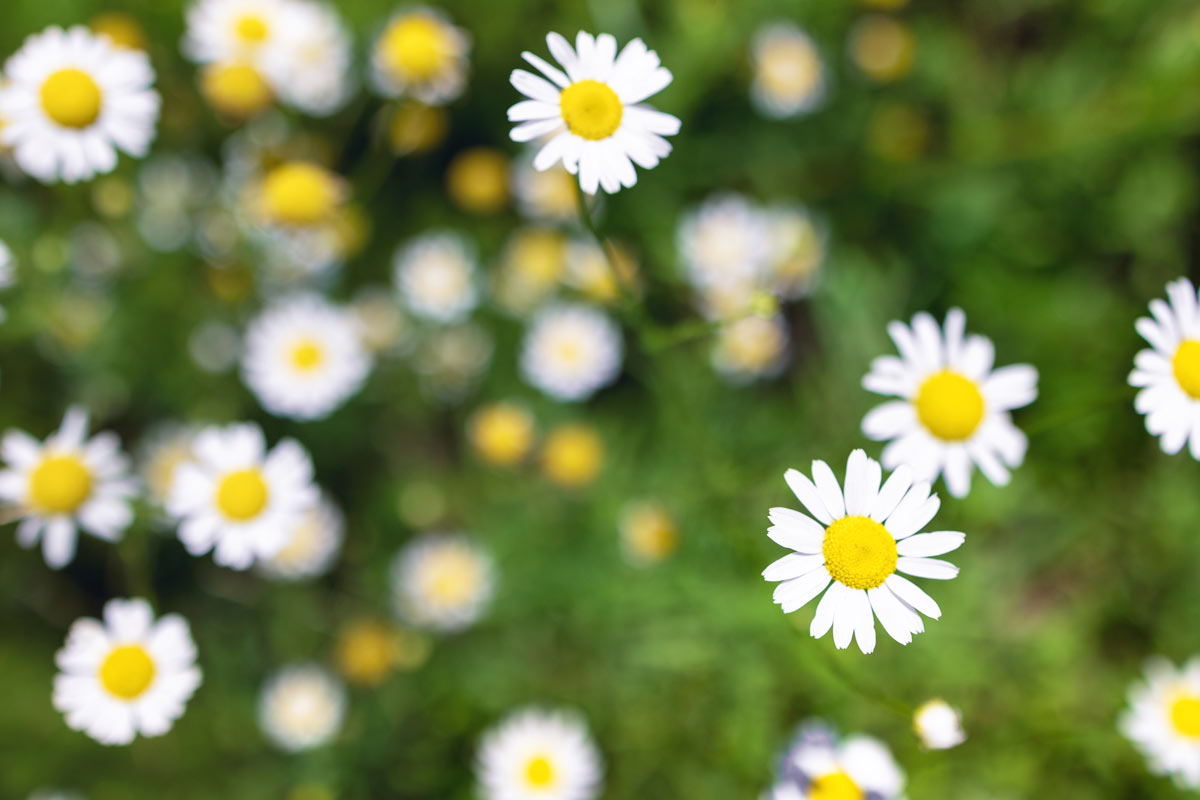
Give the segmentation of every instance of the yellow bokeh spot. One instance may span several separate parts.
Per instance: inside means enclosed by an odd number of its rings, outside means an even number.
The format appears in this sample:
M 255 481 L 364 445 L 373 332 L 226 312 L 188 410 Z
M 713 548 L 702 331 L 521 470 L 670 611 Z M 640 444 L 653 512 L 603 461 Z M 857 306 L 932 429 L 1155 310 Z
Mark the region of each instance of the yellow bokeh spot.
M 1175 697 L 1170 704 L 1169 716 L 1172 726 L 1180 735 L 1191 738 L 1200 738 L 1200 696 L 1192 694 L 1183 694 Z
M 505 261 L 506 267 L 513 270 L 521 279 L 539 286 L 550 286 L 557 283 L 563 271 L 566 242 L 562 234 L 558 231 L 550 229 L 525 229 L 517 233 L 506 252 Z
M 217 63 L 208 65 L 203 70 L 200 77 L 201 91 L 209 104 L 220 113 L 238 119 L 248 118 L 270 105 L 273 97 L 271 88 L 257 69 L 247 63 Z
M 455 50 L 450 34 L 442 23 L 430 15 L 418 13 L 404 16 L 393 21 L 384 32 L 378 46 L 380 56 L 387 69 L 396 75 L 420 81 L 430 80 L 446 67 Z
M 895 570 L 898 558 L 898 553 L 895 540 L 882 524 L 864 516 L 848 516 L 836 520 L 827 528 L 822 548 L 826 568 L 834 580 L 846 586 L 857 589 L 870 589 L 881 585 Z
M 394 152 L 400 155 L 425 152 L 431 149 L 444 138 L 449 126 L 448 114 L 443 108 L 426 105 L 413 100 L 402 104 L 393 109 L 388 119 L 388 138 Z
M 614 90 L 604 83 L 589 78 L 567 86 L 560 94 L 560 110 L 568 129 L 576 135 L 589 140 L 599 140 L 607 138 L 616 132 L 620 125 L 623 115 L 623 105 Z
M 227 473 L 219 484 L 216 496 L 216 504 L 219 511 L 230 520 L 245 521 L 256 517 L 266 507 L 269 497 L 269 489 L 259 469 L 250 468 Z
M 267 39 L 270 33 L 269 24 L 258 15 L 248 14 L 238 18 L 234 25 L 234 31 L 236 38 L 244 44 L 250 46 L 259 45 Z
M 920 386 L 915 401 L 916 413 L 921 424 L 936 437 L 948 441 L 961 441 L 970 437 L 983 419 L 985 408 L 983 396 L 977 384 L 962 374 L 949 370 L 943 370 L 928 377 Z
M 301 339 L 293 345 L 290 354 L 290 361 L 293 368 L 301 372 L 310 372 L 321 367 L 325 361 L 325 351 L 319 342 L 311 339 Z
M 908 74 L 915 60 L 916 52 L 916 43 L 914 35 L 904 24 L 892 18 L 877 15 L 864 18 L 852 31 L 850 45 L 852 58 L 861 71 L 874 81 L 883 83 L 897 80 Z
M 549 479 L 563 487 L 576 488 L 590 484 L 598 475 L 604 460 L 604 446 L 596 432 L 588 427 L 576 424 L 568 424 L 560 427 L 549 435 L 542 450 L 542 468 Z
M 820 88 L 823 72 L 822 64 L 814 48 L 804 40 L 788 37 L 767 44 L 758 57 L 758 75 L 762 86 L 768 93 L 790 99 L 807 97 Z
M 72 513 L 90 497 L 93 481 L 92 473 L 79 457 L 72 455 L 57 455 L 44 458 L 32 472 L 29 481 L 29 494 L 31 503 L 37 511 L 48 514 Z
M 464 151 L 454 158 L 447 169 L 446 178 L 447 191 L 454 202 L 466 211 L 479 214 L 495 213 L 504 207 L 508 199 L 509 162 L 504 154 L 492 148 L 480 147 Z
M 544 756 L 536 756 L 528 762 L 525 773 L 526 780 L 531 786 L 539 788 L 546 788 L 554 783 L 556 775 L 554 768 L 549 759 Z
M 1172 359 L 1172 366 L 1175 379 L 1182 390 L 1191 397 L 1195 399 L 1200 399 L 1200 340 L 1186 339 L 1178 347 Z
M 90 27 L 96 33 L 106 37 L 117 47 L 133 50 L 142 50 L 145 46 L 145 34 L 135 18 L 128 14 L 116 11 L 109 11 L 98 14 L 91 20 Z
M 534 439 L 534 418 L 526 409 L 508 403 L 498 403 L 479 409 L 468 422 L 468 435 L 472 445 L 484 460 L 494 464 L 507 466 L 517 463 L 528 453 Z
M 674 553 L 678 547 L 679 539 L 679 532 L 674 520 L 664 509 L 654 503 L 643 503 L 627 509 L 622 518 L 621 533 L 624 545 L 629 555 L 639 562 L 648 564 L 660 562 Z
M 102 110 L 103 97 L 99 84 L 86 72 L 72 66 L 52 72 L 41 85 L 40 100 L 44 111 L 51 120 L 64 127 L 83 129 L 94 123 Z
M 868 145 L 875 154 L 887 160 L 898 162 L 909 162 L 918 158 L 925 152 L 932 134 L 930 122 L 927 117 L 919 108 L 903 104 L 888 104 L 873 113 L 868 124 Z
M 865 793 L 850 776 L 843 772 L 835 772 L 820 777 L 814 780 L 809 788 L 807 796 L 810 800 L 864 800 Z
M 102 686 L 109 694 L 124 700 L 131 700 L 141 695 L 151 685 L 156 672 L 153 660 L 141 645 L 123 645 L 115 648 L 110 652 L 100 666 L 99 679 Z
M 460 607 L 475 597 L 483 579 L 483 574 L 479 564 L 473 555 L 459 547 L 448 547 L 431 554 L 424 566 L 426 579 L 425 585 L 431 600 L 444 607 L 453 608 Z
M 342 192 L 339 178 L 330 171 L 310 162 L 294 161 L 277 166 L 267 174 L 262 183 L 261 191 L 263 212 L 269 221 L 292 226 L 312 226 L 329 219 L 340 203 Z
M 396 665 L 398 660 L 399 640 L 396 632 L 386 624 L 375 620 L 366 619 L 352 622 L 343 627 L 338 636 L 336 648 L 335 660 L 339 671 L 350 683 L 363 686 L 377 686 L 388 676 Z

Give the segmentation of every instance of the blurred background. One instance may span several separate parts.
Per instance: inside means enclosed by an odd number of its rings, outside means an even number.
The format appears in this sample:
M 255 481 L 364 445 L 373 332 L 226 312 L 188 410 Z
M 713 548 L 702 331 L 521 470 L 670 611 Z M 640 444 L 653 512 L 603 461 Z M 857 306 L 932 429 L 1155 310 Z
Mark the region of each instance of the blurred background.
M 88 24 L 105 12 L 125 12 L 139 25 L 165 101 L 153 153 L 87 185 L 45 187 L 12 174 L 0 188 L 0 233 L 20 266 L 0 335 L 0 422 L 45 436 L 71 402 L 82 403 L 135 454 L 162 422 L 258 421 L 270 440 L 294 435 L 312 452 L 318 479 L 346 513 L 346 543 L 331 573 L 309 582 L 276 582 L 190 557 L 150 508 L 116 547 L 82 536 L 77 560 L 60 573 L 0 536 L 0 686 L 0 796 L 19 798 L 47 784 L 84 791 L 89 798 L 471 798 L 477 737 L 512 708 L 531 703 L 579 708 L 606 758 L 606 798 L 755 798 L 770 784 L 778 755 L 798 723 L 811 716 L 883 739 L 908 775 L 910 798 L 1175 797 L 1114 728 L 1128 685 L 1153 653 L 1180 661 L 1197 651 L 1199 467 L 1191 458 L 1163 456 L 1135 413 L 1126 378 L 1140 344 L 1132 324 L 1170 278 L 1199 274 L 1195 169 L 1200 161 L 1200 9 L 1192 2 L 969 2 L 699 0 L 439 3 L 473 38 L 467 91 L 429 119 L 361 88 L 340 112 L 318 120 L 280 109 L 242 124 L 215 115 L 197 88 L 197 68 L 180 55 L 185 3 L 45 0 L 4 6 L 0 54 L 49 24 Z M 840 472 L 850 448 L 866 445 L 859 423 L 879 399 L 859 387 L 871 358 L 891 351 L 886 322 L 957 305 L 996 346 L 998 364 L 1032 362 L 1041 374 L 1039 399 L 1015 418 L 1031 439 L 1028 458 L 1005 489 L 977 478 L 966 500 L 944 500 L 937 527 L 967 532 L 959 579 L 935 586 L 944 615 L 906 648 L 884 638 L 870 657 L 807 636 L 813 606 L 784 617 L 759 572 L 782 553 L 765 536 L 769 506 L 796 505 L 781 476 L 822 457 Z M 499 276 L 528 220 L 514 198 L 509 168 L 524 152 L 508 139 L 509 74 L 525 48 L 544 55 L 546 31 L 642 36 L 675 78 L 652 102 L 683 121 L 670 158 L 597 208 L 597 223 L 635 265 L 637 297 L 614 312 L 625 326 L 626 358 L 620 381 L 584 404 L 558 404 L 523 383 L 516 365 L 525 318 L 488 299 L 456 340 L 429 333 L 394 307 L 390 262 L 397 245 L 434 227 L 470 236 L 486 273 Z M 352 183 L 345 262 L 320 288 L 374 316 L 381 354 L 366 388 L 327 420 L 298 424 L 263 413 L 236 371 L 237 337 L 274 285 L 250 250 L 241 247 L 220 187 L 238 162 L 292 149 L 315 154 Z M 733 382 L 710 366 L 713 329 L 698 315 L 676 242 L 680 221 L 707 198 L 728 191 L 762 205 L 805 205 L 825 235 L 810 294 L 782 303 L 789 355 L 777 377 Z M 53 658 L 71 622 L 119 596 L 141 596 L 190 620 L 205 681 L 170 735 L 110 750 L 67 728 L 50 703 Z M 427 530 L 469 531 L 497 559 L 497 591 L 488 614 L 468 632 L 444 636 L 405 628 L 392 611 L 387 566 L 404 543 Z M 278 754 L 257 729 L 258 689 L 281 664 L 312 659 L 339 672 L 351 687 L 344 729 L 329 746 L 301 755 Z M 565 487 L 539 449 L 516 466 L 498 467 L 470 445 L 470 415 L 496 400 L 515 400 L 533 412 L 539 443 L 562 424 L 582 425 L 600 437 L 594 474 Z M 752 41 L 762 26 L 780 20 L 803 27 L 821 52 L 825 97 L 812 113 L 771 120 L 752 102 Z M 962 708 L 969 741 L 949 752 L 925 752 L 911 730 L 912 708 L 936 695 Z M 336 7 L 355 36 L 357 66 L 394 7 L 384 0 L 345 0 Z M 633 559 L 619 531 L 632 503 L 651 503 L 660 515 Z M 386 658 L 355 655 L 347 633 L 367 621 L 388 630 Z M 587 239 L 575 220 L 539 229 Z

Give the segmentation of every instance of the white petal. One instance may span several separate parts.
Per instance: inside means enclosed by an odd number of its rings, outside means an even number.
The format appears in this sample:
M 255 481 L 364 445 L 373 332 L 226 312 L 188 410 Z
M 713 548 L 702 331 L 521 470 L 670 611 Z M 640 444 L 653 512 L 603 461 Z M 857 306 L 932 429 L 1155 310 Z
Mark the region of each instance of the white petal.
M 933 579 L 946 580 L 955 578 L 958 574 L 958 567 L 951 563 L 938 559 L 919 557 L 902 557 L 897 560 L 896 569 L 910 575 Z
M 845 507 L 841 489 L 833 472 L 826 462 L 819 460 L 814 460 L 812 464 L 812 470 L 814 481 L 824 506 L 835 519 L 845 516 Z
M 802 503 L 812 516 L 825 525 L 831 524 L 835 519 L 826 508 L 816 487 L 807 476 L 795 469 L 790 469 L 785 472 L 785 480 L 798 499 Z
M 937 556 L 954 550 L 961 546 L 965 539 L 965 534 L 961 532 L 949 531 L 941 531 L 913 535 L 897 543 L 897 550 L 900 556 Z

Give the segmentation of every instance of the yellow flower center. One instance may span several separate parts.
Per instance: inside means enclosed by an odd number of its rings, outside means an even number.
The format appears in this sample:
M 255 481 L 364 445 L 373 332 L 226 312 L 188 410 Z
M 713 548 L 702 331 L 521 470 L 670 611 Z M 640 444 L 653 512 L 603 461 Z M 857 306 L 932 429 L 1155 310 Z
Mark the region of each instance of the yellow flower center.
M 209 64 L 201 74 L 201 89 L 208 102 L 221 113 L 240 118 L 248 117 L 261 110 L 271 103 L 272 95 L 271 89 L 259 72 L 252 66 L 243 63 Z
M 596 80 L 586 79 L 574 83 L 562 90 L 560 97 L 560 110 L 568 129 L 576 135 L 589 140 L 601 140 L 609 137 L 619 128 L 623 115 L 623 105 L 615 92 L 607 85 Z
M 257 15 L 249 14 L 240 17 L 236 22 L 234 27 L 235 37 L 244 44 L 251 46 L 260 44 L 268 38 L 270 30 L 266 21 Z
M 537 756 L 530 760 L 526 768 L 526 778 L 528 783 L 534 787 L 543 788 L 550 786 L 555 780 L 555 770 L 550 761 L 544 756 Z
M 217 491 L 216 504 L 221 513 L 231 520 L 245 521 L 258 515 L 266 505 L 269 497 L 269 489 L 259 470 L 252 468 L 228 473 L 221 481 Z
M 334 211 L 339 199 L 339 186 L 336 176 L 320 166 L 305 162 L 289 162 L 275 168 L 264 179 L 262 187 L 263 204 L 266 215 L 275 222 L 297 226 L 315 225 L 327 219 Z
M 1171 702 L 1169 714 L 1172 726 L 1180 735 L 1191 738 L 1200 738 L 1200 696 L 1189 694 L 1182 694 Z
M 92 30 L 98 34 L 107 36 L 115 46 L 126 49 L 137 50 L 144 49 L 145 43 L 145 35 L 137 21 L 131 16 L 122 12 L 110 11 L 100 13 L 92 19 L 90 26 Z
M 918 417 L 923 426 L 936 437 L 950 441 L 959 441 L 969 438 L 983 419 L 984 411 L 984 400 L 979 388 L 975 382 L 961 374 L 950 370 L 942 370 L 926 379 L 920 387 L 915 402 Z
M 397 659 L 398 635 L 385 624 L 370 620 L 361 620 L 350 624 L 342 630 L 337 641 L 336 657 L 338 668 L 349 681 L 359 685 L 371 686 L 379 684 L 392 669 Z
M 589 428 L 576 425 L 566 425 L 553 432 L 546 442 L 542 455 L 542 465 L 547 477 L 561 486 L 576 488 L 591 483 L 598 475 L 604 461 L 604 448 L 599 436 Z
M 102 687 L 112 695 L 125 700 L 131 700 L 139 696 L 149 687 L 155 675 L 155 664 L 142 645 L 123 645 L 115 648 L 110 652 L 101 665 L 99 672 L 99 677 Z
M 1172 359 L 1173 372 L 1177 382 L 1182 390 L 1191 397 L 1195 399 L 1200 399 L 1200 340 L 1186 339 L 1178 347 Z
M 467 555 L 455 551 L 443 553 L 435 556 L 430 565 L 430 577 L 428 589 L 432 598 L 443 605 L 453 607 L 461 605 L 469 600 L 474 594 L 480 578 L 475 561 Z
M 772 44 L 764 52 L 760 64 L 760 74 L 763 83 L 770 92 L 790 96 L 806 96 L 817 88 L 821 75 L 821 63 L 813 49 L 802 41 L 783 40 Z
M 490 148 L 480 147 L 470 149 L 457 156 L 449 165 L 446 175 L 447 190 L 454 201 L 468 211 L 481 214 L 495 213 L 507 203 L 509 164 L 503 154 Z
M 302 339 L 293 346 L 290 354 L 292 366 L 299 372 L 310 372 L 320 367 L 325 360 L 324 350 L 319 343 L 311 339 Z
M 808 796 L 809 800 L 863 800 L 865 795 L 861 788 L 844 772 L 836 772 L 816 778 L 809 788 Z
M 532 443 L 534 431 L 534 421 L 531 415 L 522 408 L 505 404 L 498 404 L 479 411 L 471 420 L 469 432 L 473 444 L 484 459 L 495 464 L 510 465 L 520 460 L 528 451 Z
M 41 85 L 40 98 L 44 111 L 56 123 L 64 127 L 83 129 L 89 126 L 100 116 L 103 96 L 100 87 L 90 75 L 82 70 L 73 67 L 56 70 Z
M 38 510 L 49 514 L 69 513 L 75 510 L 90 496 L 93 479 L 90 471 L 77 456 L 68 455 L 46 457 L 32 472 L 29 485 L 31 504 Z
M 898 554 L 895 540 L 882 524 L 864 516 L 848 516 L 834 521 L 826 530 L 823 546 L 825 566 L 833 579 L 846 586 L 857 589 L 870 589 L 882 585 L 895 570 Z
M 453 47 L 442 25 L 434 18 L 424 15 L 412 15 L 393 22 L 384 34 L 380 46 L 383 61 L 392 72 L 419 80 L 431 79 L 444 68 L 453 51 Z

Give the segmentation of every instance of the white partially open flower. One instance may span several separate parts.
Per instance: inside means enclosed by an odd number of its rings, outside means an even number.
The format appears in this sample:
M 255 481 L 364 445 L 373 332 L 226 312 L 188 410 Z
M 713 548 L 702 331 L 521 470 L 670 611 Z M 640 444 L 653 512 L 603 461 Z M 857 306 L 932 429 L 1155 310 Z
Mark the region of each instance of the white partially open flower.
M 751 58 L 754 74 L 751 96 L 757 109 L 766 116 L 774 118 L 792 117 L 815 110 L 824 98 L 826 84 L 825 71 L 818 49 L 810 37 L 798 27 L 788 22 L 773 22 L 759 29 L 754 38 Z
M 485 734 L 480 744 L 475 770 L 482 800 L 591 800 L 600 794 L 603 778 L 603 761 L 583 719 L 573 713 L 532 708 L 514 712 Z
M 65 645 L 55 656 L 60 672 L 54 679 L 53 701 L 55 708 L 65 714 L 68 725 L 107 745 L 123 745 L 132 742 L 136 736 L 162 736 L 183 713 L 185 705 L 202 680 L 196 661 L 196 651 L 186 619 L 172 613 L 155 621 L 150 605 L 143 599 L 114 599 L 105 604 L 102 621 L 85 617 L 72 623 Z
M 258 713 L 260 727 L 271 742 L 281 749 L 290 752 L 306 751 L 327 744 L 341 729 L 346 703 L 345 687 L 326 670 L 314 664 L 303 663 L 284 667 L 268 681 L 260 695 Z
M 1139 351 L 1135 358 L 1135 367 L 1128 379 L 1131 385 L 1139 388 L 1134 404 L 1137 411 L 1145 416 L 1146 431 L 1160 438 L 1160 448 L 1167 454 L 1179 453 L 1186 443 L 1193 458 L 1200 460 L 1200 305 L 1196 289 L 1188 278 L 1181 278 L 1166 285 L 1167 301 L 1156 298 L 1150 302 L 1151 317 L 1138 318 L 1136 331 L 1151 344 L 1151 348 Z
M 409 242 L 396 251 L 393 261 L 395 281 L 404 304 L 415 315 L 439 322 L 455 322 L 467 316 L 478 302 L 475 248 L 462 234 L 446 231 L 426 233 Z
M 117 47 L 107 36 L 97 35 L 79 25 L 65 31 L 55 25 L 29 37 L 4 66 L 5 81 L 0 86 L 1 143 L 12 148 L 15 161 L 21 169 L 45 184 L 59 180 L 72 184 L 115 169 L 118 150 L 139 158 L 145 155 L 154 137 L 161 99 L 152 88 L 155 76 L 146 53 Z
M 425 104 L 440 105 L 448 103 L 461 95 L 466 85 L 471 39 L 467 31 L 453 25 L 442 11 L 426 7 L 418 7 L 397 13 L 388 22 L 374 44 L 371 55 L 371 77 L 376 91 L 388 97 L 410 96 Z
M 962 715 L 958 710 L 939 698 L 935 698 L 924 703 L 916 711 L 913 718 L 913 728 L 927 749 L 949 749 L 957 746 L 967 740 L 962 725 Z
M 618 54 L 616 38 L 608 34 L 593 35 L 580 31 L 574 48 L 558 33 L 547 34 L 548 48 L 562 69 L 527 51 L 521 56 L 546 77 L 520 69 L 512 71 L 511 84 L 527 98 L 509 108 L 508 119 L 517 124 L 510 133 L 513 141 L 526 142 L 545 137 L 546 143 L 535 158 L 534 167 L 541 171 L 560 161 L 570 173 L 578 175 L 581 189 L 591 195 L 601 189 L 610 194 L 636 184 L 635 164 L 647 170 L 656 166 L 672 149 L 665 137 L 679 132 L 680 120 L 642 103 L 666 87 L 673 77 L 661 64 L 657 54 L 636 38 Z
M 486 610 L 491 600 L 495 581 L 492 557 L 465 537 L 440 534 L 429 534 L 408 544 L 396 557 L 391 566 L 391 580 L 394 602 L 401 617 L 413 625 L 447 632 L 462 630 L 477 621 Z
M 542 311 L 534 320 L 523 341 L 520 359 L 520 369 L 527 382 L 556 399 L 567 401 L 584 400 L 617 378 L 621 368 L 623 344 L 619 328 L 602 312 L 583 305 L 557 305 Z

